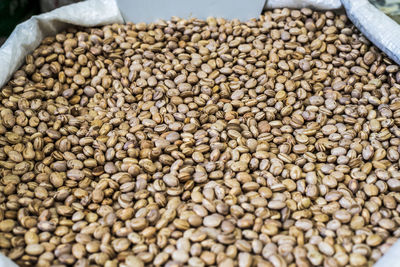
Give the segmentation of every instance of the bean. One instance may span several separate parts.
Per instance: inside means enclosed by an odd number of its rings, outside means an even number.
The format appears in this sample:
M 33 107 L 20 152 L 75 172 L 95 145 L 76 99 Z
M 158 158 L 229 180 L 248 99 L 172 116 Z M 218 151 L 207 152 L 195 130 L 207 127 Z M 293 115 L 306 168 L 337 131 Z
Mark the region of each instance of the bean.
M 257 19 L 246 22 L 212 18 L 205 20 L 172 18 L 166 21 L 106 25 L 94 28 L 71 28 L 45 39 L 26 59 L 23 65 L 2 88 L 0 96 L 0 250 L 19 265 L 134 266 L 213 266 L 365 266 L 374 264 L 394 242 L 399 222 L 397 205 L 400 188 L 398 165 L 399 156 L 400 68 L 364 38 L 344 14 L 282 8 L 267 11 Z

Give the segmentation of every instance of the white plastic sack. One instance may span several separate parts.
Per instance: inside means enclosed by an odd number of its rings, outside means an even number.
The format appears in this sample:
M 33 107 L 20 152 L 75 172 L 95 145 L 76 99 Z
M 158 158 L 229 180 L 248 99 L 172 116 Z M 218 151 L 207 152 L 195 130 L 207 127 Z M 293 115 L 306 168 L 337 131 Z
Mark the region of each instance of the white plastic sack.
M 25 59 L 25 56 L 34 50 L 46 36 L 54 35 L 67 27 L 72 25 L 87 26 L 87 27 L 117 23 L 123 23 L 123 19 L 114 0 L 89 0 L 57 9 L 50 12 L 35 16 L 25 22 L 18 25 L 7 40 L 0 49 L 0 87 L 2 87 L 10 78 L 14 72 L 18 69 Z
M 390 248 L 377 262 L 374 266 L 375 267 L 392 267 L 399 266 L 399 257 L 398 259 L 400 252 L 400 244 L 399 240 L 390 247 Z
M 15 263 L 8 258 L 2 254 L 0 254 L 0 267 L 18 267 Z
M 380 11 L 366 0 L 341 0 L 348 16 L 353 23 L 370 41 L 384 52 L 399 65 L 400 63 L 400 25 Z

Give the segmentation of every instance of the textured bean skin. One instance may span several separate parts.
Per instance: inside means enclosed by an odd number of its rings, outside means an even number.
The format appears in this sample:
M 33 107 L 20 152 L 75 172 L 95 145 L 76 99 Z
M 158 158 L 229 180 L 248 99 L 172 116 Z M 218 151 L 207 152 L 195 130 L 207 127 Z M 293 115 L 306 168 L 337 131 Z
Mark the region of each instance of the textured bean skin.
M 372 266 L 399 237 L 399 210 L 400 82 L 399 68 L 359 33 L 344 15 L 309 10 L 276 9 L 248 22 L 210 18 L 204 20 L 175 18 L 150 24 L 107 25 L 100 28 L 74 28 L 45 39 L 1 90 L 0 99 L 0 251 L 21 266 L 340 266 Z

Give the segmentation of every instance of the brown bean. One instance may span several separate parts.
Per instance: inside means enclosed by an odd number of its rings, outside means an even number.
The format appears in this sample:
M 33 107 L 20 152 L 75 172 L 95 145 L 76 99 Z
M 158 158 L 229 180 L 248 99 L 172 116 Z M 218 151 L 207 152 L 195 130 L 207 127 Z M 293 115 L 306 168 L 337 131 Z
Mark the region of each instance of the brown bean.
M 399 221 L 397 204 L 400 188 L 398 168 L 400 137 L 399 67 L 366 40 L 344 15 L 332 11 L 294 10 L 283 8 L 267 11 L 257 19 L 244 22 L 213 17 L 205 20 L 173 18 L 148 24 L 140 23 L 115 24 L 92 28 L 71 28 L 43 40 L 2 88 L 0 110 L 0 249 L 19 265 L 134 266 L 212 266 L 366 266 L 375 263 L 394 242 Z

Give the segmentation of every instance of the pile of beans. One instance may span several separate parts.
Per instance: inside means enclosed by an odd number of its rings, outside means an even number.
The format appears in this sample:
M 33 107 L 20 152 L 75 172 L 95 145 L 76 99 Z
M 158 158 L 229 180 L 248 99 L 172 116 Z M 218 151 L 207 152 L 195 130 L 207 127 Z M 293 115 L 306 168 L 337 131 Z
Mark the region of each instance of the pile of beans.
M 400 122 L 400 72 L 397 66 L 358 32 L 345 15 L 301 10 L 276 9 L 246 23 L 210 18 L 205 21 L 195 19 L 185 20 L 175 18 L 150 24 L 107 25 L 101 28 L 73 29 L 44 39 L 0 92 L 0 251 L 21 266 L 185 266 L 301 266 L 372 266 L 400 236 L 400 174 L 399 170 Z

